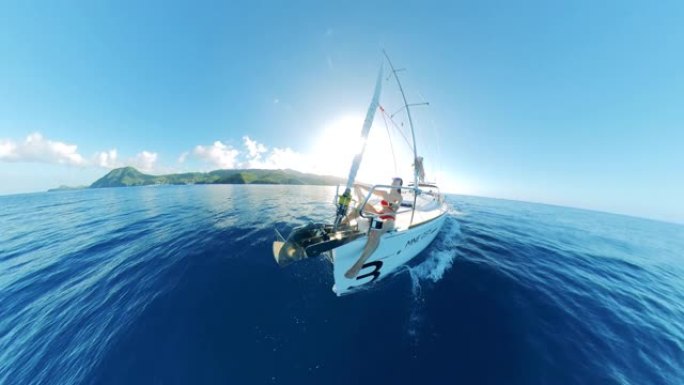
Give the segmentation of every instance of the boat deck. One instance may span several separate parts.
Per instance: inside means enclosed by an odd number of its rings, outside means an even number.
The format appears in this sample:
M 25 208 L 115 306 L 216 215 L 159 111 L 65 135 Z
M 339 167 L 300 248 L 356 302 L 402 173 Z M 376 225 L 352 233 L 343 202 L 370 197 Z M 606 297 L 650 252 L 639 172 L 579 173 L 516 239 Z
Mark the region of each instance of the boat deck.
M 397 230 L 401 230 L 416 226 L 434 219 L 438 217 L 444 213 L 444 207 L 438 200 L 431 197 L 426 198 L 419 196 L 416 201 L 416 209 L 413 215 L 413 222 L 411 223 L 412 207 L 402 207 L 397 215 L 395 226 Z
M 445 210 L 445 206 L 435 196 L 419 196 L 416 200 L 416 209 L 414 213 L 412 208 L 413 200 L 405 200 L 396 215 L 395 230 L 399 231 L 408 229 L 410 227 L 414 227 L 426 222 L 433 220 L 443 214 Z M 358 222 L 359 230 L 364 232 L 368 230 L 368 219 L 360 219 Z M 413 222 L 412 220 L 412 214 L 413 212 Z

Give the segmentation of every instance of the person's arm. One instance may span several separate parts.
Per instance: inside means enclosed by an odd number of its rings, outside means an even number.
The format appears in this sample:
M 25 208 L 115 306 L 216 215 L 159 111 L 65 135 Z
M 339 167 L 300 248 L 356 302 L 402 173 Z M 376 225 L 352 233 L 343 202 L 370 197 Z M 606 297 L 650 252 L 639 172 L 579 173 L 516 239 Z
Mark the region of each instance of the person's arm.
M 368 212 L 375 214 L 379 214 L 379 213 L 372 204 L 368 203 L 365 204 L 365 207 L 361 207 L 361 205 L 366 196 L 368 192 L 373 187 L 368 185 L 362 184 L 355 184 L 354 187 L 356 195 L 358 199 L 355 210 L 358 216 L 362 210 Z
M 355 193 L 359 199 L 363 199 L 367 193 L 367 191 L 370 189 L 366 186 L 361 184 L 356 184 L 355 183 L 354 188 Z
M 354 185 L 355 191 L 357 195 L 361 198 L 365 198 L 365 197 L 372 187 L 371 185 L 358 183 Z M 372 195 L 373 195 L 385 200 L 389 200 L 389 193 L 380 189 L 374 189 Z M 361 192 L 365 189 L 365 193 Z
M 392 190 L 388 195 L 387 201 L 390 202 L 392 210 L 396 213 L 399 209 L 403 200 L 403 198 L 402 194 Z
M 382 199 L 388 201 L 389 201 L 389 193 L 385 191 L 381 190 L 376 190 L 375 193 L 377 195 Z

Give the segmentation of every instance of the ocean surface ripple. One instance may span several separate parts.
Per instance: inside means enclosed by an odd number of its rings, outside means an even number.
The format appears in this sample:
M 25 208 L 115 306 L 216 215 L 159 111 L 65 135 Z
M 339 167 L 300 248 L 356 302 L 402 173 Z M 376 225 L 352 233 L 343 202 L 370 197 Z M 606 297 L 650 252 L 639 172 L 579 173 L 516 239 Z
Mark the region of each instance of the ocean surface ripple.
M 274 227 L 285 234 L 298 224 L 331 219 L 333 189 L 325 187 L 235 186 L 169 186 L 69 191 L 0 197 L 0 384 L 276 384 L 347 384 L 351 383 L 426 384 L 684 384 L 684 226 L 610 214 L 538 204 L 451 195 L 449 218 L 436 240 L 406 268 L 362 292 L 339 298 L 332 293 L 332 267 L 321 258 L 280 269 L 270 256 Z

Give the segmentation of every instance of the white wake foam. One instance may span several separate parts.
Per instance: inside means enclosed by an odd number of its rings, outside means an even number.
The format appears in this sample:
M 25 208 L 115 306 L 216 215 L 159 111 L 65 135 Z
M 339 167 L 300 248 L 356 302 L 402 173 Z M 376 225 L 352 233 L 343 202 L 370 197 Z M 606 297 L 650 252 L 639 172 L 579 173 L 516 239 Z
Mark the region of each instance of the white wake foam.
M 422 309 L 425 301 L 422 294 L 422 289 L 421 282 L 428 281 L 434 283 L 442 279 L 446 271 L 450 269 L 456 255 L 456 247 L 461 241 L 462 237 L 459 223 L 456 218 L 457 213 L 452 213 L 455 215 L 449 215 L 446 220 L 440 232 L 434 242 L 430 247 L 428 257 L 421 263 L 413 267 L 407 266 L 408 272 L 411 278 L 413 303 L 408 323 L 408 334 L 414 340 L 414 344 L 418 342 L 418 332 L 422 319 Z
M 461 232 L 459 223 L 454 216 L 447 217 L 443 227 L 429 250 L 429 255 L 424 261 L 417 265 L 408 268 L 413 281 L 418 284 L 420 280 L 427 280 L 436 282 L 443 278 L 445 272 L 452 266 L 456 253 L 455 248 L 461 241 Z

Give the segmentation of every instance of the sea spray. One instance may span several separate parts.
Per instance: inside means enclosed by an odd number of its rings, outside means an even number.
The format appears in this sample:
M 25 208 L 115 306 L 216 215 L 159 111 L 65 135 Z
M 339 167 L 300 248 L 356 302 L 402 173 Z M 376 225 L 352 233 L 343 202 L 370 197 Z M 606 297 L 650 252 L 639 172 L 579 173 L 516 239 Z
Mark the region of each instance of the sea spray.
M 414 283 L 413 292 L 415 293 L 420 291 L 420 287 L 416 287 L 416 285 L 420 286 L 420 280 L 428 280 L 434 283 L 440 280 L 448 269 L 452 266 L 454 258 L 456 255 L 455 249 L 461 241 L 461 232 L 459 224 L 455 216 L 451 213 L 449 213 L 442 229 L 433 243 L 427 248 L 428 255 L 426 259 L 415 266 L 408 268 Z
M 418 343 L 418 332 L 422 319 L 422 311 L 425 301 L 421 281 L 426 281 L 434 283 L 438 282 L 452 265 L 456 254 L 455 249 L 461 241 L 461 231 L 456 216 L 460 214 L 454 211 L 450 211 L 442 229 L 433 243 L 428 247 L 427 251 L 428 255 L 426 259 L 417 265 L 412 267 L 407 265 L 406 268 L 411 280 L 412 307 L 408 322 L 408 333 L 414 343 Z

